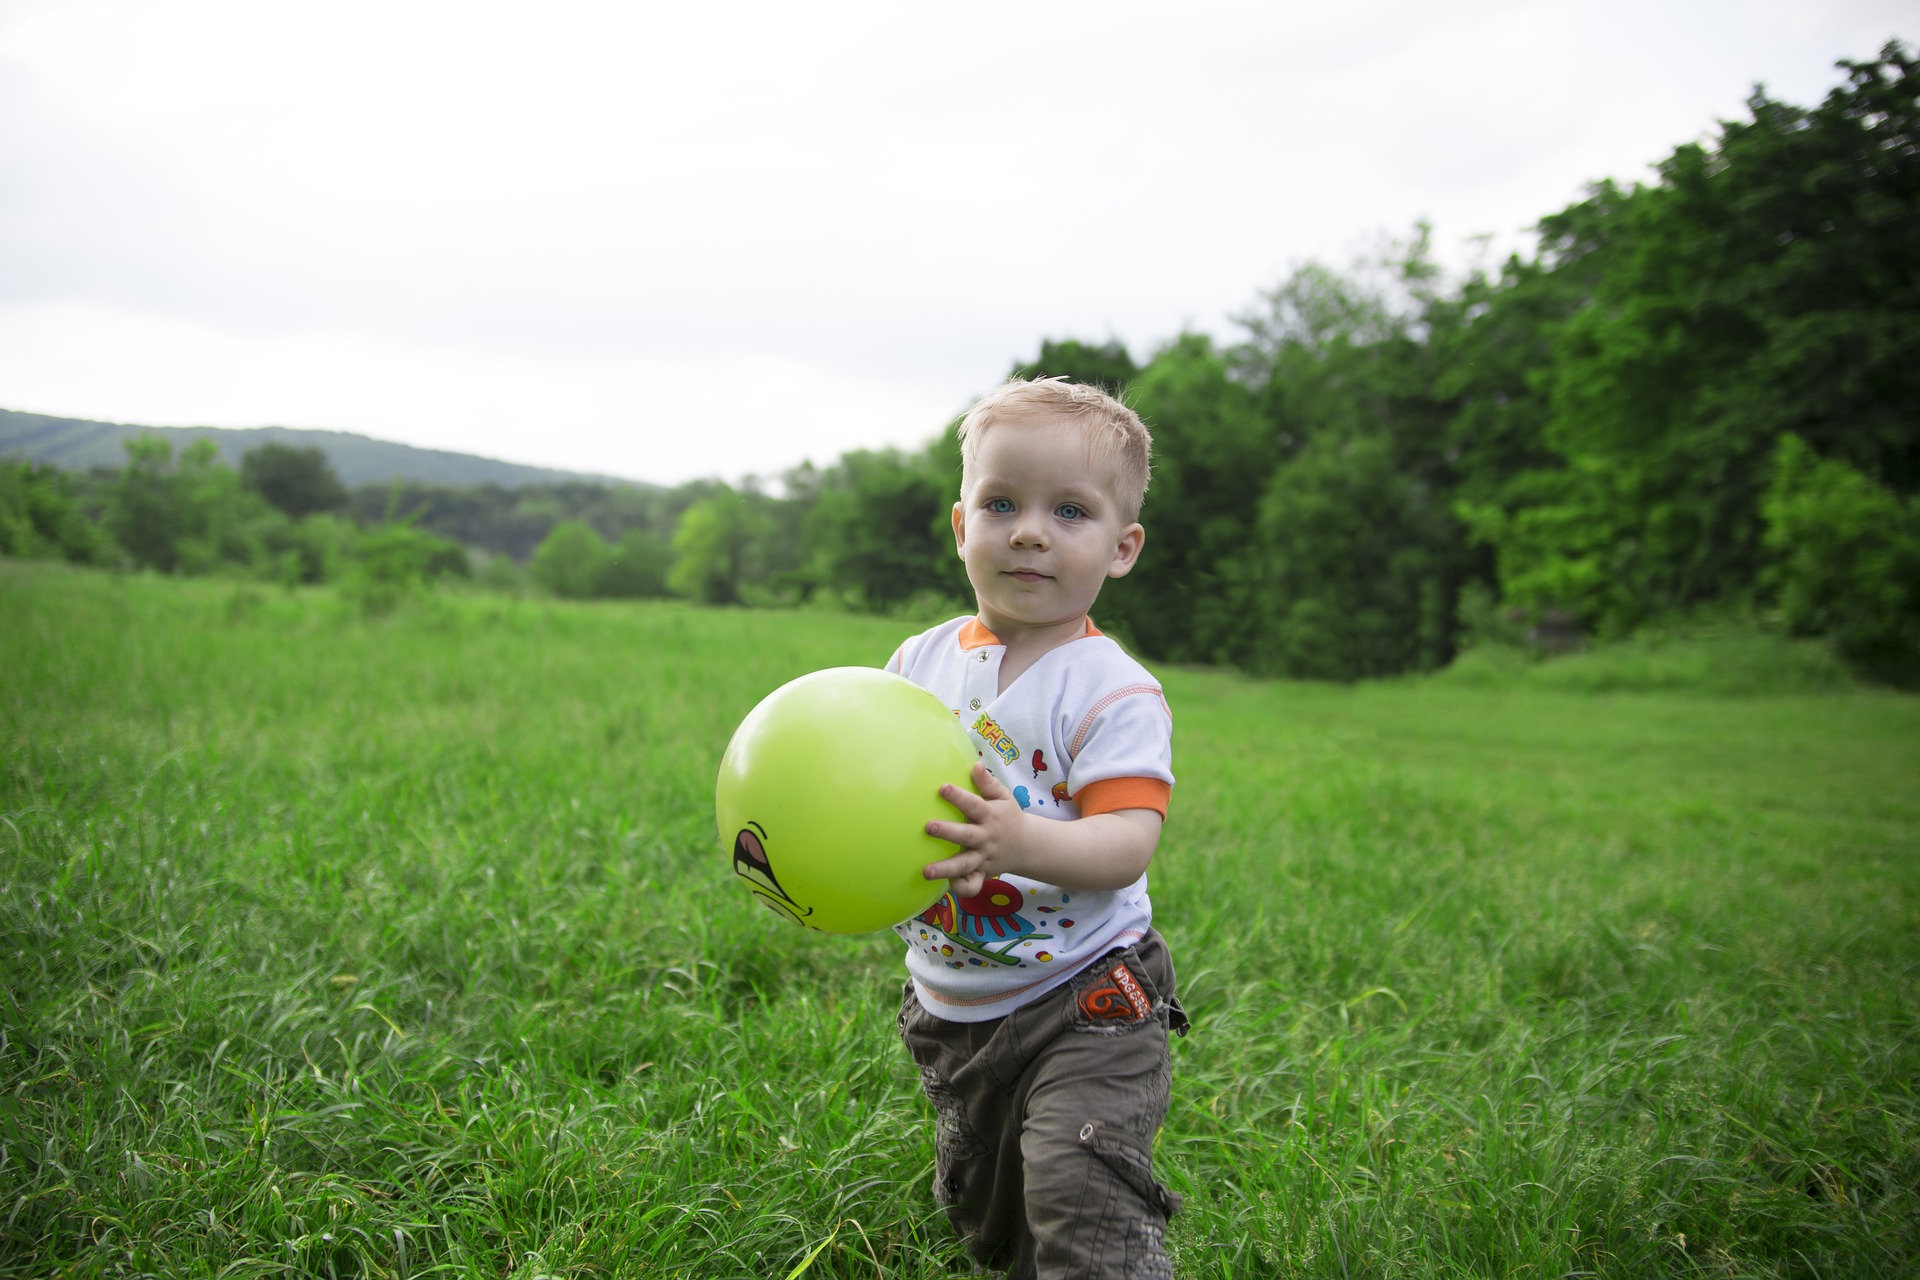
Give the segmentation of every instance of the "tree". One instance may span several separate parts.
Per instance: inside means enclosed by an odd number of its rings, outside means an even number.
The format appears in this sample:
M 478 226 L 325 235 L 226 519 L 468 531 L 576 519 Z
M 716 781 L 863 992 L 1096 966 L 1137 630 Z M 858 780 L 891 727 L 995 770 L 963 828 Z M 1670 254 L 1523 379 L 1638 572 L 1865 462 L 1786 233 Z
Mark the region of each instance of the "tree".
M 172 443 L 157 436 L 135 436 L 125 442 L 129 461 L 110 491 L 106 522 L 110 533 L 137 565 L 170 573 L 180 566 L 175 546 L 181 514 L 172 483 Z
M 1766 547 L 1773 561 L 1766 577 L 1788 627 L 1799 633 L 1831 635 L 1841 656 L 1866 673 L 1909 687 L 1920 685 L 1920 504 L 1903 500 L 1844 461 L 1821 457 L 1795 435 L 1786 435 L 1776 450 L 1773 478 L 1765 497 Z
M 956 597 L 965 591 L 965 579 L 954 550 L 950 513 L 958 491 L 954 478 L 944 473 L 945 446 L 938 442 L 919 456 L 896 450 L 850 452 L 822 476 L 804 531 L 823 580 L 867 608 L 886 609 L 925 594 Z
M 59 558 L 82 564 L 109 564 L 118 558 L 118 550 L 104 531 L 87 518 L 70 477 L 50 466 L 32 463 L 0 462 L 0 555 L 22 558 Z
M 610 549 L 597 531 L 583 521 L 567 521 L 556 525 L 536 550 L 528 566 L 529 575 L 536 584 L 555 596 L 570 599 L 585 599 L 599 595 L 610 557 Z
M 291 518 L 298 519 L 321 512 L 337 512 L 346 509 L 348 493 L 318 447 L 297 448 L 269 442 L 250 450 L 243 456 L 240 475 L 245 487 Z
M 1453 509 L 1470 537 L 1461 562 L 1462 583 L 1490 602 L 1498 596 L 1501 579 L 1496 547 L 1509 514 L 1539 502 L 1542 477 L 1553 477 L 1565 460 L 1547 444 L 1544 431 L 1550 408 L 1543 372 L 1550 370 L 1558 329 L 1584 302 L 1591 288 L 1590 270 L 1565 262 L 1557 269 L 1515 256 L 1506 262 L 1496 280 L 1474 271 L 1455 294 L 1437 298 L 1425 311 L 1434 381 L 1431 394 L 1445 414 L 1441 455 L 1452 472 Z
M 697 501 L 683 512 L 672 542 L 674 560 L 667 583 L 672 592 L 711 605 L 730 605 L 742 602 L 742 587 L 750 574 L 752 550 L 764 518 L 747 496 L 724 485 L 711 496 Z
M 160 436 L 137 436 L 127 440 L 128 464 L 108 490 L 106 520 L 109 531 L 136 564 L 162 572 L 200 574 L 225 566 L 266 569 L 265 530 L 283 517 L 242 486 L 236 473 L 219 463 L 214 443 L 202 439 L 188 446 L 175 465 L 170 442 Z
M 1122 395 L 1139 371 L 1123 343 L 1114 339 L 1097 346 L 1074 340 L 1043 340 L 1039 358 L 1032 363 L 1015 366 L 1011 376 L 1028 379 L 1064 377 L 1074 382 L 1099 387 L 1116 396 Z
M 271 577 L 285 584 L 316 584 L 337 580 L 351 560 L 360 537 L 357 527 L 337 516 L 322 511 L 296 522 L 290 521 L 268 526 L 264 531 L 266 548 L 272 559 Z M 443 551 L 443 561 L 452 565 L 452 572 L 462 573 L 464 569 Z M 443 544 L 455 551 L 459 550 L 451 544 Z M 460 561 L 464 562 L 464 552 L 459 552 Z
M 1560 604 L 1605 630 L 1622 631 L 1661 613 L 1751 594 L 1765 566 L 1763 500 L 1778 443 L 1788 433 L 1902 495 L 1920 483 L 1920 365 L 1911 355 L 1920 342 L 1920 112 L 1915 60 L 1895 43 L 1873 64 L 1844 63 L 1850 81 L 1810 111 L 1752 95 L 1750 121 L 1726 124 L 1715 147 L 1680 147 L 1660 167 L 1660 182 L 1626 191 L 1602 183 L 1587 201 L 1542 221 L 1542 263 L 1550 273 L 1572 272 L 1579 303 L 1551 331 L 1552 351 L 1540 383 L 1549 405 L 1541 436 L 1558 461 L 1507 486 L 1505 496 L 1467 514 L 1496 549 L 1503 591 L 1520 602 Z
M 471 577 L 471 565 L 464 550 L 456 544 L 419 529 L 408 518 L 390 521 L 361 532 L 353 543 L 350 560 L 343 577 L 345 594 L 370 616 L 384 614 L 437 579 L 447 576 Z
M 643 528 L 662 536 L 669 535 L 679 511 L 695 499 L 655 487 L 574 483 L 526 486 L 514 490 L 494 483 L 466 486 L 407 483 L 398 485 L 398 508 L 417 513 L 416 527 L 474 548 L 525 562 L 557 524 L 570 520 L 586 522 L 608 541 L 616 541 L 632 528 Z M 352 513 L 362 522 L 382 521 L 396 485 L 356 486 L 349 498 Z
M 596 583 L 595 594 L 609 598 L 652 598 L 668 595 L 667 578 L 673 562 L 673 552 L 670 540 L 646 528 L 629 528 L 609 550 Z
M 1430 333 L 1439 304 L 1425 226 L 1343 272 L 1308 263 L 1266 296 L 1266 312 L 1246 316 L 1250 339 L 1233 353 L 1233 369 L 1253 396 L 1267 427 L 1257 519 L 1242 571 L 1244 608 L 1238 663 L 1260 673 L 1347 679 L 1439 666 L 1452 656 L 1456 601 L 1469 564 L 1464 530 L 1452 512 L 1458 456 L 1449 448 L 1446 426 L 1452 406 L 1435 392 L 1438 375 Z
M 1259 500 L 1275 460 L 1272 428 L 1260 415 L 1252 392 L 1231 376 L 1226 360 L 1204 335 L 1184 335 L 1157 354 L 1131 385 L 1132 404 L 1154 434 L 1153 472 L 1142 514 L 1149 535 L 1142 556 L 1130 576 L 1107 585 L 1099 605 L 1101 623 L 1125 633 L 1147 657 L 1174 662 L 1249 663 L 1257 641 L 1251 621 L 1261 558 L 1256 538 Z
M 1249 664 L 1257 673 L 1346 680 L 1437 668 L 1452 656 L 1453 578 L 1451 562 L 1460 539 L 1444 494 L 1396 462 L 1389 439 L 1376 434 L 1347 438 L 1321 436 L 1273 475 L 1260 506 L 1259 542 L 1265 562 L 1260 583 L 1259 646 Z

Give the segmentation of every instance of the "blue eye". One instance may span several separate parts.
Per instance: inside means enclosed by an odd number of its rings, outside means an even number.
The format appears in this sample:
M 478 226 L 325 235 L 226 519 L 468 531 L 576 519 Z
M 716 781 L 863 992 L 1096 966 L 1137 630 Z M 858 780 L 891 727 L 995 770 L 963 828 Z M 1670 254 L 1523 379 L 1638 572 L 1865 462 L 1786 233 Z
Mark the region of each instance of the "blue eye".
M 1057 510 L 1057 514 L 1063 519 L 1070 521 L 1081 519 L 1086 515 L 1085 509 L 1074 503 L 1063 503 Z
M 985 508 L 989 511 L 996 514 L 1007 514 L 1012 512 L 1014 508 L 1010 500 L 1003 498 L 989 499 L 985 504 Z

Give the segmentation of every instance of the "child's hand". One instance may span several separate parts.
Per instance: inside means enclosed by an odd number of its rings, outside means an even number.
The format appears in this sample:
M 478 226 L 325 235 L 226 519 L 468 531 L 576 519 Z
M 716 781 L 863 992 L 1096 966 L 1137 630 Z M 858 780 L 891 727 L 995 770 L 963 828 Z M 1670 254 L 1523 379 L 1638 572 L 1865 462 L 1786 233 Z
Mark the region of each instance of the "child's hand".
M 1028 830 L 1025 813 L 1011 793 L 983 763 L 975 763 L 972 777 L 978 796 L 950 784 L 940 788 L 940 797 L 959 810 L 967 822 L 935 821 L 927 824 L 927 834 L 960 846 L 963 852 L 926 866 L 922 873 L 927 880 L 949 879 L 954 896 L 967 899 L 980 893 L 987 876 L 1006 871 L 1017 871 L 1021 835 Z
M 956 899 L 978 896 L 987 877 L 1015 873 L 1061 887 L 1098 890 L 1125 888 L 1145 872 L 1157 846 L 1163 816 L 1155 809 L 1132 809 L 1104 812 L 1068 821 L 1055 821 L 1025 813 L 1007 787 L 983 764 L 975 764 L 972 778 L 979 795 L 951 785 L 941 787 L 939 795 L 962 814 L 964 822 L 934 821 L 926 825 L 927 834 L 960 846 L 958 854 L 923 867 L 926 880 L 948 879 Z

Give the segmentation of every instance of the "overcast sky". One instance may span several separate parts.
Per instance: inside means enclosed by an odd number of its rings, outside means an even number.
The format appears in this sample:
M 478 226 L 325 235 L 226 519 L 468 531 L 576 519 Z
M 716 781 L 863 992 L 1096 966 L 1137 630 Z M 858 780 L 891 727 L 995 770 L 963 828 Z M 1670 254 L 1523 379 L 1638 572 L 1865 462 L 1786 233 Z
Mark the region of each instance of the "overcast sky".
M 1742 112 L 1755 81 L 1779 99 L 1812 105 L 1841 79 L 1832 63 L 1920 33 L 1912 0 L 1382 3 L 687 4 L 248 0 L 0 0 L 0 408 L 161 425 L 324 427 L 533 463 L 663 482 L 763 474 L 864 446 L 919 445 L 1047 337 L 1121 338 L 1141 359 L 1186 328 L 1235 339 L 1233 319 L 1302 260 L 1344 263 L 1373 240 L 1429 218 L 1441 261 L 1464 268 L 1482 234 L 1502 253 L 1597 178 L 1644 179 L 1651 163 Z

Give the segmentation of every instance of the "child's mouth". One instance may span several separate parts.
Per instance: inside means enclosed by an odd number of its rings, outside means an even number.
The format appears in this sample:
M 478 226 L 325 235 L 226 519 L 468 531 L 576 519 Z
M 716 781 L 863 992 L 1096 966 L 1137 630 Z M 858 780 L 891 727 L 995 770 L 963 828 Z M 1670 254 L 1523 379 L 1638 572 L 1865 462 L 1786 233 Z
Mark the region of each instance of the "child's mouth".
M 1017 581 L 1025 583 L 1033 583 L 1047 580 L 1047 575 L 1029 570 L 1009 570 L 1009 575 Z

